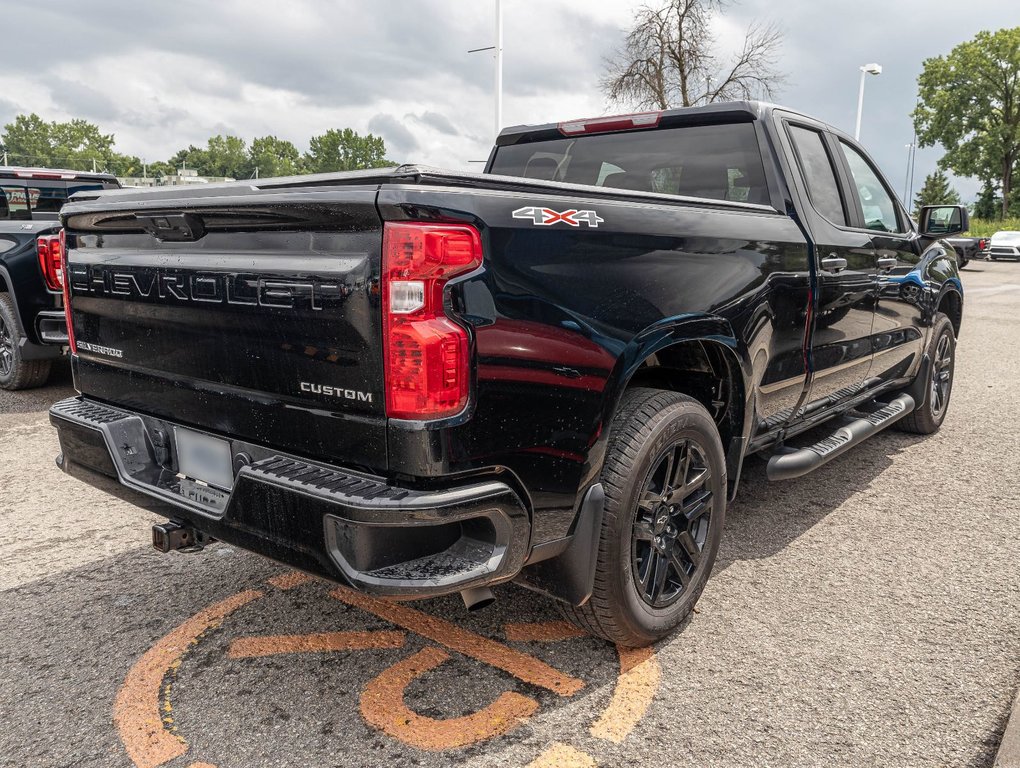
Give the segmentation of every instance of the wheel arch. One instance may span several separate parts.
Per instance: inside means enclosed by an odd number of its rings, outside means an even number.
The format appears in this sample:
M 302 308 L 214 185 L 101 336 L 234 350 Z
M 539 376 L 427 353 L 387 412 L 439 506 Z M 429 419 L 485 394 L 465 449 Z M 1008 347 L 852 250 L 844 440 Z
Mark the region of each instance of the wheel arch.
M 747 352 L 734 333 L 728 321 L 715 316 L 703 315 L 657 325 L 636 336 L 619 359 L 603 405 L 602 424 L 608 427 L 617 413 L 624 394 L 630 387 L 641 386 L 679 392 L 691 396 L 703 404 L 716 422 L 726 454 L 731 490 L 735 488 L 751 424 L 751 367 Z M 604 451 L 597 464 L 600 471 Z
M 936 311 L 946 314 L 950 318 L 954 331 L 958 339 L 960 332 L 962 323 L 963 303 L 963 296 L 951 283 L 947 283 L 944 288 L 940 296 L 937 304 Z

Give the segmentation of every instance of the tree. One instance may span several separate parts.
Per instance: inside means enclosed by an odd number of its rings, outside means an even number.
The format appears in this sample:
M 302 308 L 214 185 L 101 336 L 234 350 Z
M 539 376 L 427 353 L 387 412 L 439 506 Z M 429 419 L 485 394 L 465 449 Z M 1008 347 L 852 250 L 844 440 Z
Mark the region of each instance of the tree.
M 114 135 L 103 134 L 97 126 L 82 119 L 75 119 L 65 122 L 47 122 L 34 113 L 29 115 L 18 115 L 13 122 L 5 126 L 0 141 L 7 151 L 10 163 L 32 166 L 66 168 L 74 170 L 95 170 L 119 173 L 126 168 L 141 167 L 137 158 L 121 155 L 114 150 Z
M 746 31 L 742 49 L 727 62 L 717 53 L 718 44 L 710 29 L 712 19 L 725 8 L 725 0 L 670 0 L 661 7 L 643 6 L 637 11 L 634 24 L 620 50 L 606 62 L 606 71 L 600 85 L 610 101 L 641 109 L 662 109 L 691 106 L 738 98 L 773 97 L 784 77 L 774 68 L 783 37 L 781 31 L 772 24 L 753 23 Z
M 320 136 L 313 136 L 310 140 L 310 150 L 304 157 L 306 172 L 314 173 L 376 168 L 394 164 L 385 159 L 385 143 L 383 139 L 370 134 L 363 136 L 346 127 L 344 130 L 330 129 Z
M 926 59 L 919 80 L 919 100 L 913 116 L 921 146 L 943 145 L 947 152 L 939 165 L 960 175 L 975 176 L 986 181 L 998 179 L 1002 193 L 1001 213 L 1006 215 L 1012 199 L 1014 173 L 1020 157 L 1020 27 L 992 32 L 982 31 L 972 40 L 956 46 L 947 56 Z
M 996 187 L 991 181 L 985 181 L 981 191 L 976 199 L 973 211 L 973 217 L 983 219 L 996 219 L 1001 218 L 1001 200 L 997 195 Z
M 0 140 L 8 155 L 8 162 L 14 165 L 31 165 L 48 166 L 52 165 L 52 147 L 50 139 L 50 124 L 33 112 L 29 115 L 17 115 L 12 123 L 6 125 Z
M 272 136 L 266 136 L 253 139 L 248 151 L 249 177 L 257 170 L 259 177 L 271 177 L 295 175 L 302 172 L 300 152 L 292 142 Z
M 187 168 L 199 171 L 201 173 L 208 173 L 207 168 L 210 167 L 208 152 L 193 145 L 189 145 L 188 148 L 180 150 L 167 161 L 175 174 L 179 168 Z
M 923 205 L 957 205 L 961 203 L 959 195 L 950 185 L 946 175 L 942 170 L 937 170 L 926 177 L 923 185 L 915 198 L 914 205 L 914 210 L 918 212 Z

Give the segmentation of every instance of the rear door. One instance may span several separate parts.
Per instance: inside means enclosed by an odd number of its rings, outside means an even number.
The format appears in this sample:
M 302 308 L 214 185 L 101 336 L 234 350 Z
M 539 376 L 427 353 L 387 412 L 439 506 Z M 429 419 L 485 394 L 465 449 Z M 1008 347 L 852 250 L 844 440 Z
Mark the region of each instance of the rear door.
M 820 125 L 788 117 L 780 133 L 798 167 L 801 184 L 807 198 L 800 207 L 814 242 L 815 298 L 813 327 L 810 353 L 812 376 L 806 400 L 809 408 L 826 406 L 826 402 L 853 395 L 863 388 L 872 360 L 871 339 L 875 302 L 874 251 L 870 233 L 854 228 L 851 207 L 840 180 L 840 166 L 827 132 Z

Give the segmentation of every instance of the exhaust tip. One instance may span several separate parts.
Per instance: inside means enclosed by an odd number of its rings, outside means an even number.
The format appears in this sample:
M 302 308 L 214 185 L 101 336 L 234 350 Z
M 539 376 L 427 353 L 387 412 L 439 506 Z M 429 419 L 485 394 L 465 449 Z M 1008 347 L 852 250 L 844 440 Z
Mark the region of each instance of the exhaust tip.
M 484 609 L 495 601 L 495 596 L 489 588 L 485 587 L 478 587 L 464 590 L 460 593 L 466 608 L 470 612 L 475 612 Z

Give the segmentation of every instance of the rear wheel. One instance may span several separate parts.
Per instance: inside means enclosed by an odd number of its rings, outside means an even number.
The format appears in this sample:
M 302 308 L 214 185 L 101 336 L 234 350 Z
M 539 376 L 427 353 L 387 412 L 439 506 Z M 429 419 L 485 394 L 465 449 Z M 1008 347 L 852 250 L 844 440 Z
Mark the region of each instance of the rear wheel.
M 644 646 L 668 635 L 688 617 L 701 594 L 714 564 L 723 528 L 726 503 L 726 471 L 722 446 L 714 420 L 699 402 L 679 393 L 635 387 L 626 393 L 611 430 L 609 447 L 601 478 L 606 496 L 593 595 L 584 606 L 563 608 L 566 617 L 593 635 L 627 646 Z
M 21 341 L 24 336 L 10 294 L 0 292 L 0 388 L 8 390 L 16 390 L 32 388 L 40 386 L 47 380 L 51 367 L 51 360 L 42 360 L 24 361 L 21 356 Z
M 926 352 L 931 362 L 925 402 L 917 406 L 913 412 L 897 422 L 896 426 L 903 431 L 919 434 L 932 434 L 940 428 L 948 411 L 955 369 L 955 353 L 956 339 L 952 323 L 949 317 L 942 313 L 936 313 L 931 336 Z

